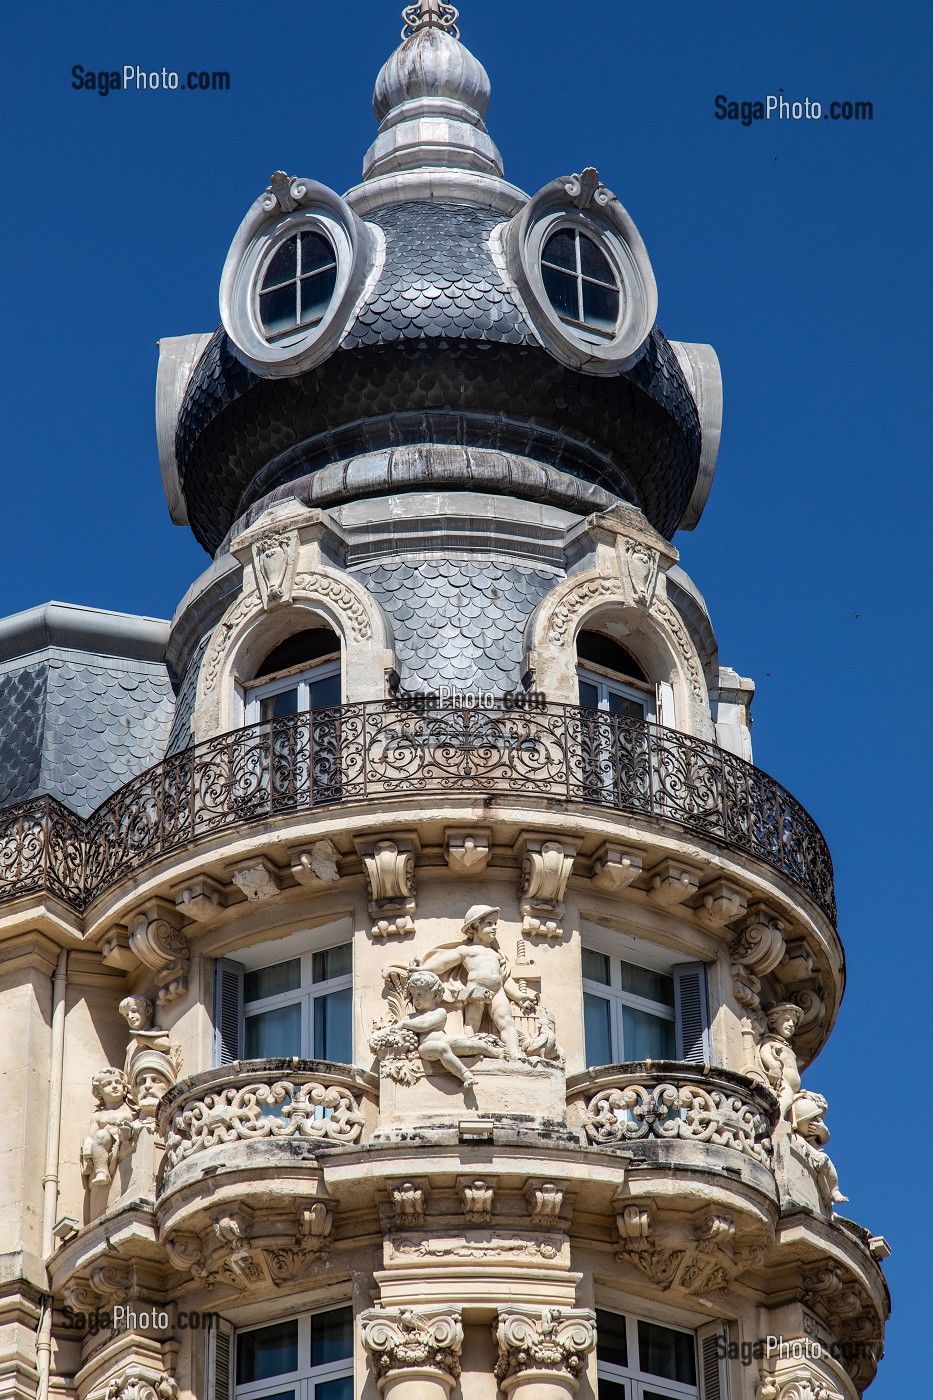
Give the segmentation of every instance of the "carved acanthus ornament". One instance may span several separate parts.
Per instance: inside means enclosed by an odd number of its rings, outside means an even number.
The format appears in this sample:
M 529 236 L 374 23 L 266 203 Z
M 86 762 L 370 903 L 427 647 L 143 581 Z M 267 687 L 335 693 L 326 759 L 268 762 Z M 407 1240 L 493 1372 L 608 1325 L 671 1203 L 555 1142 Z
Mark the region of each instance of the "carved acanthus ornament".
M 105 1394 L 105 1400 L 178 1400 L 179 1388 L 174 1378 L 168 1372 L 154 1373 L 145 1373 L 138 1371 L 132 1371 L 118 1378 L 112 1379 L 108 1385 Z
M 284 530 L 270 529 L 251 541 L 253 568 L 263 607 L 266 611 L 291 602 L 298 556 L 298 530 Z
M 819 1377 L 810 1372 L 805 1373 L 796 1368 L 792 1374 L 779 1377 L 761 1373 L 757 1394 L 759 1400 L 845 1400 L 840 1392 L 827 1384 Z
M 208 1288 L 227 1287 L 240 1291 L 269 1284 L 277 1286 L 293 1279 L 304 1269 L 324 1259 L 329 1251 L 334 1209 L 331 1201 L 314 1201 L 286 1220 L 265 1212 L 257 1220 L 246 1207 L 217 1214 L 200 1234 L 176 1231 L 164 1240 L 170 1262 L 181 1272 L 190 1273 Z
M 138 959 L 155 973 L 155 979 L 159 989 L 158 1001 L 161 1006 L 183 996 L 187 993 L 187 978 L 190 962 L 190 950 L 187 940 L 178 930 L 178 917 L 174 908 L 157 903 L 135 913 L 129 928 L 129 946 Z
M 460 1374 L 460 1357 L 463 1341 L 463 1331 L 460 1310 L 452 1307 L 427 1307 L 422 1309 L 394 1308 L 375 1308 L 363 1312 L 360 1316 L 362 1343 L 372 1360 L 379 1387 L 398 1373 L 408 1371 L 436 1371 L 451 1384 Z
M 564 900 L 577 849 L 577 843 L 536 837 L 524 837 L 518 850 L 522 858 L 522 874 L 520 892 L 523 934 L 554 938 L 560 938 L 563 932 L 560 921 L 564 912 Z
M 664 1291 L 676 1287 L 693 1296 L 698 1296 L 708 1291 L 726 1288 L 742 1273 L 761 1264 L 765 1250 L 765 1241 L 754 1240 L 739 1247 L 736 1242 L 736 1223 L 726 1212 L 711 1212 L 691 1229 L 681 1226 L 656 1224 L 647 1208 L 626 1203 L 623 1197 L 616 1217 L 619 1236 L 618 1258 L 635 1266 L 653 1284 Z
M 575 1381 L 586 1365 L 586 1357 L 595 1349 L 596 1339 L 595 1313 L 586 1309 L 538 1308 L 515 1305 L 499 1309 L 495 1338 L 498 1354 L 494 1372 L 502 1387 L 508 1389 L 527 1372 L 552 1372 Z
M 416 911 L 414 846 L 409 838 L 363 839 L 356 843 L 366 872 L 369 897 L 369 910 L 373 923 L 371 932 L 374 938 L 414 935 L 415 929 L 414 916 Z
M 548 641 L 561 646 L 573 632 L 577 618 L 593 601 L 614 595 L 618 596 L 619 588 L 617 579 L 595 576 L 570 584 L 551 618 L 548 633 Z

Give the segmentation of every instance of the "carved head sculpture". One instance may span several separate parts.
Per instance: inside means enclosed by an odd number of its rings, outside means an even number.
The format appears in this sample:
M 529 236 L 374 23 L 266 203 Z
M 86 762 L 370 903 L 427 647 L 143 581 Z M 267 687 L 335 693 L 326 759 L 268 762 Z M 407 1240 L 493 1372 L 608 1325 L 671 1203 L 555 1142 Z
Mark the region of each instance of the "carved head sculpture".
M 499 908 L 488 906 L 477 905 L 471 907 L 465 915 L 462 932 L 467 942 L 472 942 L 478 939 L 482 942 L 490 944 L 495 944 L 498 921 L 501 912 Z
M 827 1101 L 824 1096 L 813 1091 L 802 1091 L 795 1096 L 792 1106 L 792 1118 L 794 1130 L 803 1138 L 815 1146 L 822 1147 L 828 1142 L 830 1133 L 823 1120 L 828 1107 Z
M 158 1051 L 150 1050 L 134 1055 L 132 1063 L 132 1081 L 133 1091 L 142 1116 L 148 1118 L 154 1118 L 160 1100 L 165 1093 L 175 1082 L 174 1069 L 167 1057 Z
M 127 1022 L 131 1032 L 148 1031 L 152 1026 L 154 1018 L 154 1003 L 148 998 L 139 994 L 127 996 L 119 1002 L 119 1012 Z
M 421 968 L 416 968 L 409 973 L 406 983 L 406 989 L 412 1004 L 417 1011 L 428 1010 L 441 1005 L 445 995 L 445 987 L 439 977 L 432 972 Z
M 128 1101 L 131 1105 L 134 1102 L 129 1083 L 124 1072 L 113 1067 L 105 1067 L 96 1073 L 91 1079 L 91 1090 L 100 1109 L 109 1110 L 118 1108 Z
M 803 1017 L 803 1009 L 794 1004 L 785 1002 L 772 1005 L 767 1011 L 767 1022 L 769 1030 L 790 1043 Z

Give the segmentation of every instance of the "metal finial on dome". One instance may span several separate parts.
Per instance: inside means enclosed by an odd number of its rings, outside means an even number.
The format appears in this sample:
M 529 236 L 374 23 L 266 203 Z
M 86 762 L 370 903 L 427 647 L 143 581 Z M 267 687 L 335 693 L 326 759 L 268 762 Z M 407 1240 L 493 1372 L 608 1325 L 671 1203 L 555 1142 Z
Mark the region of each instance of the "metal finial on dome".
M 457 22 L 459 15 L 455 6 L 442 0 L 418 0 L 418 3 L 407 6 L 403 12 L 404 27 L 402 33 L 403 40 L 426 28 L 435 28 L 442 29 L 456 39 L 460 37 Z

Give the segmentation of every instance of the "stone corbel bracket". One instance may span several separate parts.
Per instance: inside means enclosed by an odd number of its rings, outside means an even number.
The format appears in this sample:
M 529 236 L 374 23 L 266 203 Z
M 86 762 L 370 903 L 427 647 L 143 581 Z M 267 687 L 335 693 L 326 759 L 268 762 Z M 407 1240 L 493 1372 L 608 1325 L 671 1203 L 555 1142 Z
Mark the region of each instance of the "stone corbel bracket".
M 688 1222 L 660 1224 L 647 1207 L 631 1203 L 630 1198 L 617 1198 L 618 1259 L 634 1265 L 655 1286 L 665 1291 L 675 1287 L 695 1297 L 713 1289 L 727 1288 L 737 1276 L 749 1269 L 760 1266 L 764 1258 L 767 1240 L 754 1236 L 739 1244 L 735 1220 L 727 1213 L 719 1210 L 707 1211 L 692 1225 Z
M 494 1373 L 506 1395 L 526 1384 L 540 1385 L 548 1382 L 572 1394 L 576 1391 L 579 1377 L 584 1371 L 588 1355 L 594 1350 L 596 1342 L 595 1313 L 589 1309 L 539 1308 L 515 1304 L 499 1308 L 497 1326 L 493 1332 L 498 1354 Z
M 641 876 L 643 867 L 643 857 L 641 852 L 605 843 L 594 855 L 592 867 L 592 882 L 595 887 L 609 893 L 616 893 L 632 885 Z
M 560 939 L 563 934 L 561 920 L 565 911 L 564 902 L 568 883 L 579 844 L 565 839 L 557 840 L 547 836 L 523 835 L 516 844 L 516 854 L 521 863 L 520 908 L 522 919 L 521 935 Z
M 569 1208 L 571 1198 L 566 1195 L 566 1183 L 551 1180 L 545 1181 L 532 1180 L 528 1182 L 524 1189 L 524 1195 L 528 1204 L 532 1225 L 539 1229 L 565 1229 L 569 1223 Z M 564 1215 L 565 1203 L 568 1208 Z
M 474 876 L 484 873 L 488 865 L 491 853 L 491 829 L 483 827 L 465 829 L 446 828 L 445 833 L 445 855 L 450 873 L 459 876 Z
M 378 1307 L 364 1311 L 360 1316 L 361 1337 L 364 1348 L 370 1357 L 380 1391 L 384 1390 L 394 1382 L 408 1379 L 421 1383 L 421 1394 L 431 1395 L 430 1381 L 443 1391 L 451 1392 L 460 1372 L 460 1356 L 463 1343 L 463 1328 L 460 1308 L 427 1306 L 416 1309 Z
M 369 900 L 369 912 L 373 922 L 371 931 L 373 938 L 404 937 L 414 935 L 416 910 L 415 867 L 420 848 L 414 833 L 396 836 L 365 836 L 356 839 L 355 843 L 366 872 Z
M 226 905 L 228 893 L 221 884 L 206 875 L 201 875 L 189 881 L 175 893 L 176 909 L 183 918 L 203 923 L 211 922 Z
M 734 923 L 747 913 L 747 896 L 740 887 L 725 879 L 720 878 L 703 885 L 699 891 L 700 899 L 696 912 L 697 920 L 707 929 L 718 930 Z
M 649 872 L 648 898 L 653 902 L 666 907 L 682 904 L 693 897 L 698 892 L 702 871 L 678 859 L 665 858 Z
M 140 962 L 154 972 L 158 990 L 158 1003 L 163 1005 L 184 996 L 187 992 L 190 961 L 190 948 L 187 940 L 179 930 L 181 921 L 176 908 L 162 901 L 155 901 L 131 916 L 129 927 L 129 947 Z
M 485 1225 L 491 1223 L 496 1189 L 498 1181 L 495 1177 L 462 1176 L 457 1178 L 457 1188 L 464 1217 L 469 1225 Z
M 267 857 L 259 856 L 230 869 L 230 880 L 245 896 L 249 902 L 257 903 L 266 902 L 278 896 L 282 890 L 282 873 Z
M 340 878 L 340 854 L 329 838 L 323 838 L 307 848 L 293 853 L 291 857 L 291 873 L 297 883 L 313 890 L 322 890 L 336 884 Z
M 785 954 L 785 924 L 763 904 L 756 904 L 748 912 L 748 919 L 730 946 L 734 994 L 753 1022 L 761 1014 L 761 979 L 776 968 Z

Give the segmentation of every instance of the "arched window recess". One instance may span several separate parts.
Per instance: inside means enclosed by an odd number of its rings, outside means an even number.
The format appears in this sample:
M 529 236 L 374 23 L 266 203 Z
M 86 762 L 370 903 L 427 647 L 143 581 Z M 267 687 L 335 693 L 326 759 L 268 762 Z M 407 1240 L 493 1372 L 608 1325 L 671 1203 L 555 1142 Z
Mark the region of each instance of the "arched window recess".
M 267 721 L 311 710 L 319 710 L 340 704 L 342 700 L 341 671 L 341 644 L 339 636 L 329 627 L 318 626 L 307 628 L 288 637 L 269 652 L 259 666 L 253 679 L 243 684 L 245 724 Z
M 641 663 L 623 646 L 605 633 L 585 628 L 577 638 L 577 668 L 579 691 L 579 702 L 582 707 L 642 722 L 659 721 L 658 687 L 651 683 Z

